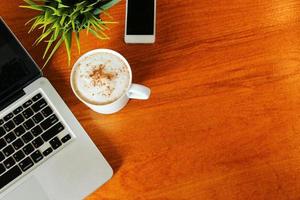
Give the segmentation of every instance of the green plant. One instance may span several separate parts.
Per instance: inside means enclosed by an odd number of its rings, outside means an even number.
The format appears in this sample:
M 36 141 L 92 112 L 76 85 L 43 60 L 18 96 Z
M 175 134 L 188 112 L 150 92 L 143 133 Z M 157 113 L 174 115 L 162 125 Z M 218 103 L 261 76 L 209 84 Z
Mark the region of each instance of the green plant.
M 42 34 L 38 37 L 34 43 L 36 45 L 43 41 L 48 42 L 43 56 L 44 60 L 47 54 L 48 57 L 44 65 L 45 66 L 61 44 L 64 43 L 67 51 L 68 59 L 68 63 L 70 66 L 71 54 L 72 33 L 75 32 L 75 36 L 78 49 L 80 53 L 79 31 L 85 29 L 87 33 L 91 33 L 96 37 L 102 40 L 110 39 L 105 32 L 108 28 L 107 24 L 116 23 L 112 21 L 103 21 L 100 16 L 103 14 L 107 15 L 111 19 L 113 18 L 105 11 L 108 9 L 120 1 L 121 0 L 23 0 L 28 4 L 19 7 L 41 11 L 42 13 L 29 20 L 26 24 L 32 23 L 29 33 L 35 29 L 42 29 Z M 49 49 L 54 45 L 52 50 L 48 56 Z

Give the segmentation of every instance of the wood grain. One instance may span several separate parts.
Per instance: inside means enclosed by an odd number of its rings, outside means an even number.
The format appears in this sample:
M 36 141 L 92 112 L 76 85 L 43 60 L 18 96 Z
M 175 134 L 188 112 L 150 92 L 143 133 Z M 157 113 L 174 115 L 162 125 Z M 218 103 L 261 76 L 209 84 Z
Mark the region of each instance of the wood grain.
M 112 25 L 109 34 L 112 39 L 103 42 L 85 34 L 81 33 L 82 53 L 97 48 L 108 48 L 116 50 L 123 54 L 132 66 L 135 82 L 147 85 L 152 89 L 151 99 L 147 101 L 132 100 L 125 109 L 116 114 L 106 116 L 95 113 L 78 101 L 71 91 L 69 80 L 71 67 L 67 66 L 67 59 L 65 49 L 61 47 L 44 71 L 45 75 L 53 84 L 112 166 L 115 172 L 113 178 L 102 187 L 89 196 L 88 200 L 105 199 L 194 199 L 216 200 L 233 199 L 237 200 L 256 199 L 300 199 L 300 19 L 300 2 L 295 0 L 230 0 L 175 1 L 157 0 L 157 42 L 152 45 L 126 45 L 123 41 L 125 4 L 124 0 L 109 11 L 120 24 Z M 38 33 L 28 35 L 24 23 L 37 13 L 17 7 L 23 2 L 19 0 L 0 0 L 0 13 L 39 64 L 43 64 L 41 56 L 45 46 L 32 47 L 32 44 Z M 75 47 L 72 52 L 72 64 L 80 56 Z

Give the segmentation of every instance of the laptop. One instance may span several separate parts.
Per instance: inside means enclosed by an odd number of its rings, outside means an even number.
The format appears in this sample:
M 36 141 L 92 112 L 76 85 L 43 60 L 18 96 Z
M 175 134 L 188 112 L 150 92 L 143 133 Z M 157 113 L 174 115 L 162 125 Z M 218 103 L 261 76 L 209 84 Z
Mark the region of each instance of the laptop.
M 0 21 L 0 200 L 71 200 L 82 199 L 95 190 L 104 183 L 111 178 L 113 173 L 112 169 L 59 95 L 48 80 L 43 75 L 39 68 L 2 19 Z

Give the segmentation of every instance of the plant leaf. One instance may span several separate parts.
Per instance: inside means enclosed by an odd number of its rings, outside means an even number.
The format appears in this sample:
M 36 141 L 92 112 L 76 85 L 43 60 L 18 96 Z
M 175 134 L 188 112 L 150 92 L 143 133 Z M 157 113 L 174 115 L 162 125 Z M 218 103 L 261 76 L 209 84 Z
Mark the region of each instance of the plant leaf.
M 25 0 L 23 1 L 30 5 L 37 5 L 34 1 L 30 0 Z
M 31 19 L 25 23 L 25 26 L 32 22 L 32 21 L 37 20 L 35 19 L 39 16 L 37 16 Z
M 44 11 L 44 8 L 38 5 L 30 5 L 26 6 L 28 5 L 24 6 L 22 5 L 18 7 L 32 9 L 33 10 Z
M 68 16 L 65 14 L 63 14 L 60 21 L 60 25 L 63 26 L 66 18 Z
M 101 13 L 102 13 L 111 19 L 113 19 L 113 18 L 108 12 L 103 9 L 99 8 L 101 9 Z
M 72 29 L 75 31 L 76 29 L 75 28 L 75 24 L 74 20 L 71 20 Z
M 112 21 L 102 21 L 100 14 L 106 15 L 111 18 L 112 18 L 106 10 L 117 4 L 121 0 L 70 0 L 75 3 L 70 4 L 63 0 L 23 0 L 28 5 L 21 5 L 20 7 L 41 11 L 39 12 L 43 12 L 27 22 L 26 24 L 32 24 L 29 31 L 30 32 L 36 29 L 42 29 L 41 35 L 35 40 L 34 44 L 36 45 L 43 41 L 48 42 L 42 58 L 46 60 L 44 66 L 47 64 L 56 51 L 63 42 L 65 43 L 66 51 L 68 58 L 68 64 L 70 65 L 71 60 L 72 34 L 75 32 L 74 36 L 76 40 L 78 51 L 80 54 L 80 47 L 79 32 L 84 29 L 86 29 L 87 33 L 91 33 L 99 39 L 104 40 L 109 39 L 105 32 L 108 28 L 108 24 L 117 23 Z
M 33 45 L 37 45 L 38 44 L 50 34 L 53 30 L 52 29 L 48 29 L 48 30 L 39 36 L 36 40 Z
M 70 30 L 66 32 L 63 34 L 63 39 L 65 43 L 66 48 L 68 57 L 68 65 L 70 65 L 71 57 L 71 47 L 72 31 Z
M 90 31 L 90 22 L 88 21 L 86 29 L 87 29 L 86 34 L 87 32 L 87 36 Z
M 90 32 L 96 37 L 102 40 L 106 40 L 110 38 L 105 35 L 103 36 L 105 37 L 100 36 L 97 32 L 92 29 L 89 29 L 89 33 Z
M 29 31 L 27 32 L 29 33 L 35 29 L 38 25 L 42 24 L 42 17 L 40 14 L 36 19 L 34 23 L 32 25 Z
M 104 30 L 103 26 L 102 28 L 101 26 L 96 20 L 92 19 L 91 21 L 91 25 L 92 24 L 94 28 L 96 28 L 100 30 Z
M 79 55 L 81 50 L 80 47 L 80 43 L 79 36 L 79 32 L 76 32 L 75 34 L 76 38 L 75 36 L 78 50 Z
M 90 11 L 93 10 L 93 7 L 87 7 L 85 10 L 81 10 L 80 13 L 82 14 Z
M 52 51 L 48 57 L 46 61 L 43 66 L 44 68 L 45 66 L 49 61 L 59 47 L 62 43 L 63 42 L 63 38 L 61 37 L 54 47 Z
M 98 0 L 93 3 L 88 5 L 88 7 L 93 7 L 101 1 L 102 0 Z
M 60 34 L 61 36 L 61 30 L 62 32 L 61 27 L 58 21 L 56 21 L 52 26 L 51 28 L 54 29 L 53 38 L 51 40 L 55 41 L 58 37 Z
M 41 5 L 41 7 L 45 8 L 43 9 L 47 8 L 52 10 L 53 12 L 53 14 L 51 15 L 62 16 L 62 11 L 63 13 L 62 9 L 57 9 L 57 8 L 46 5 Z
M 58 8 L 68 8 L 70 7 L 61 3 L 59 3 L 58 6 Z
M 106 10 L 110 8 L 116 4 L 120 2 L 120 0 L 113 0 L 108 3 L 102 6 L 101 5 L 101 9 Z
M 94 15 L 98 15 L 103 11 L 99 8 L 96 8 L 97 9 L 94 9 L 93 13 Z
M 44 59 L 48 51 L 52 44 L 53 44 L 54 40 L 50 39 L 47 43 L 48 43 L 43 55 L 43 59 Z M 53 34 L 52 37 L 50 38 L 53 38 Z

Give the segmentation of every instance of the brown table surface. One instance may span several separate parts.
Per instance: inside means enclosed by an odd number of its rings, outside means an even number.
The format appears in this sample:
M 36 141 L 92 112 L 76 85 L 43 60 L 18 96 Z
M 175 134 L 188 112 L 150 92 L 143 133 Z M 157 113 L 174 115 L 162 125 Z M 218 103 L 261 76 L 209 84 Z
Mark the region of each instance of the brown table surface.
M 112 38 L 108 41 L 101 41 L 81 33 L 82 53 L 97 48 L 110 48 L 118 51 L 126 57 L 132 66 L 135 82 L 147 85 L 152 89 L 151 99 L 147 101 L 132 100 L 125 109 L 116 114 L 106 116 L 95 113 L 82 104 L 72 93 L 69 82 L 70 68 L 67 64 L 65 48 L 60 48 L 44 71 L 45 75 L 53 84 L 114 169 L 114 177 L 87 199 L 221 199 L 300 199 L 300 12 L 300 3 L 296 0 L 267 0 L 263 1 L 251 0 L 223 0 L 181 1 L 157 0 L 157 42 L 152 45 L 128 45 L 123 42 L 125 5 L 124 0 L 120 4 L 111 9 L 110 13 L 119 24 L 113 25 L 108 33 Z M 39 33 L 27 34 L 29 27 L 25 27 L 24 23 L 39 12 L 18 8 L 22 0 L 1 0 L 0 5 L 1 14 L 39 65 L 44 64 L 41 58 L 44 48 L 44 44 L 33 48 L 32 43 Z M 75 46 L 72 52 L 72 65 L 79 56 Z

